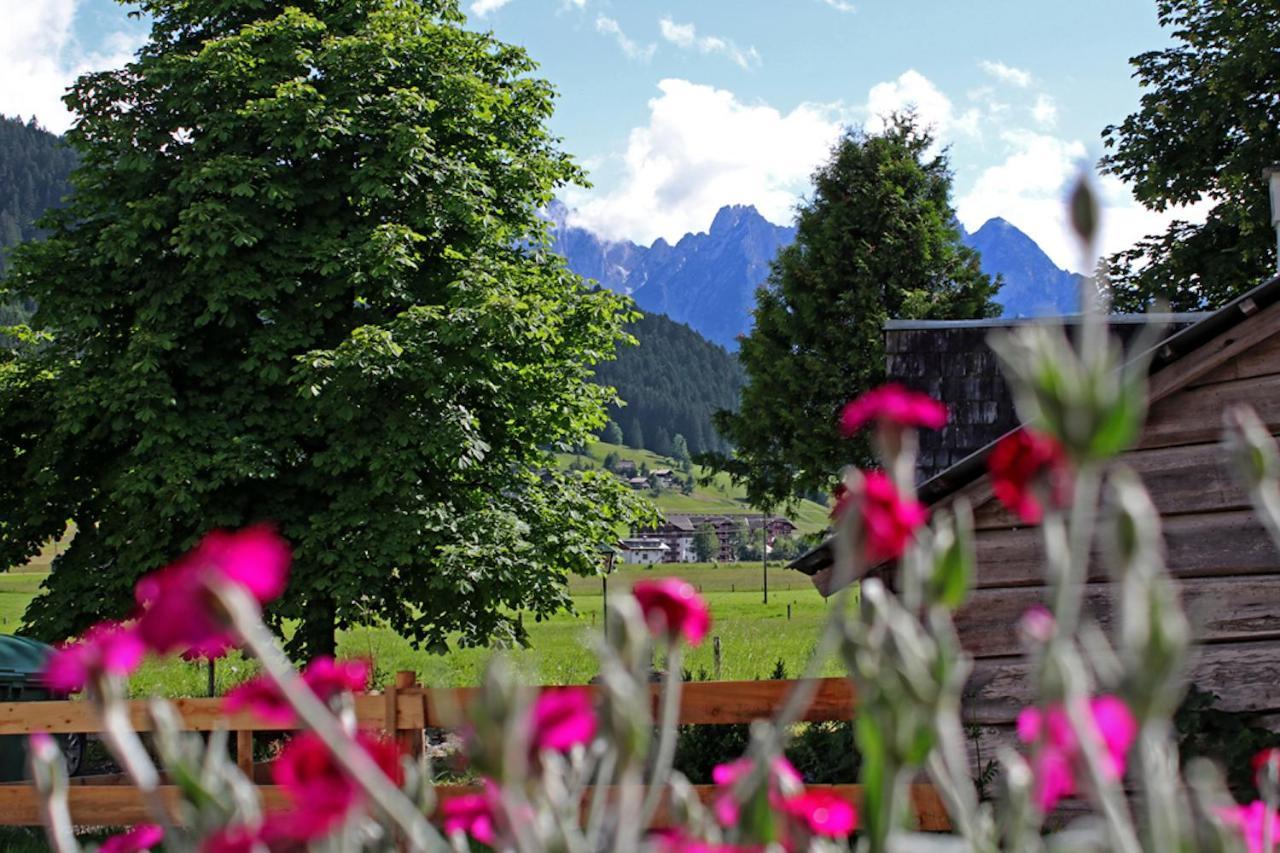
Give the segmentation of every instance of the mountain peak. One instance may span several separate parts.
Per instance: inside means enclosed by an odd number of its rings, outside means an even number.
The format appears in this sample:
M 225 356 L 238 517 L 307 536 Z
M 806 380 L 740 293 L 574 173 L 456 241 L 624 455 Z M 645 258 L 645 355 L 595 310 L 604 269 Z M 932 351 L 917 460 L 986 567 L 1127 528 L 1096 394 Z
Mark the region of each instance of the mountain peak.
M 752 205 L 725 205 L 718 210 L 711 224 L 709 233 L 714 234 L 725 233 L 745 223 L 751 223 L 757 220 L 765 221 L 756 208 Z

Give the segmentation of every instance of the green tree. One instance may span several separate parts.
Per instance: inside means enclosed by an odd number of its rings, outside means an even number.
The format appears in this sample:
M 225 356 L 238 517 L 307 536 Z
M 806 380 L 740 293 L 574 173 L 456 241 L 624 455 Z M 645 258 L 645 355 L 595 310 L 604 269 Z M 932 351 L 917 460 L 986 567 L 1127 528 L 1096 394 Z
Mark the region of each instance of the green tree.
M 298 655 L 332 651 L 335 628 L 379 619 L 417 644 L 442 651 L 455 631 L 464 643 L 523 636 L 513 613 L 547 614 L 569 604 L 566 576 L 598 570 L 596 547 L 639 506 L 609 474 L 559 471 L 545 449 L 569 449 L 603 426 L 612 390 L 592 383 L 593 363 L 614 352 L 628 314 L 622 298 L 586 287 L 550 252 L 537 214 L 562 184 L 581 175 L 546 129 L 554 97 L 524 51 L 465 28 L 453 0 L 331 0 L 293 4 L 212 0 L 138 0 L 152 24 L 150 39 L 129 67 L 80 77 L 66 101 L 81 118 L 67 138 L 79 157 L 72 204 L 45 217 L 48 239 L 19 248 L 6 286 L 40 305 L 33 323 L 53 334 L 50 343 L 22 349 L 0 367 L 0 565 L 20 564 L 73 519 L 79 532 L 25 617 L 33 632 L 50 640 L 74 634 L 96 619 L 127 614 L 136 577 L 176 557 L 208 529 L 272 519 L 295 548 L 290 588 L 269 617 L 302 620 L 291 645 Z
M 616 471 L 620 457 L 616 451 L 611 451 L 605 455 L 603 462 L 603 467 L 608 471 L 612 472 Z
M 1280 50 L 1280 7 L 1270 0 L 1207 2 L 1203 0 L 1158 0 L 1158 21 L 1171 32 L 1172 46 L 1136 56 L 1131 61 L 1144 92 L 1138 111 L 1102 133 L 1107 152 L 1101 167 L 1131 184 L 1137 200 L 1154 211 L 1210 199 L 1213 205 L 1204 224 L 1175 220 L 1164 234 L 1150 236 L 1108 260 L 1114 311 L 1142 311 L 1161 296 L 1177 311 L 1215 308 L 1274 273 L 1275 236 L 1270 224 L 1269 201 L 1262 170 L 1280 160 L 1280 101 L 1276 97 L 1275 59 Z
M 632 416 L 626 434 L 626 442 L 627 446 L 637 449 L 645 449 L 643 428 L 638 418 Z
M 607 422 L 602 438 L 604 442 L 615 445 L 622 445 L 624 441 L 622 430 L 616 422 L 612 419 Z
M 682 466 L 687 465 L 691 462 L 691 457 L 688 444 L 683 434 L 676 433 L 671 441 L 671 456 L 676 460 L 682 464 Z
M 698 562 L 709 562 L 717 558 L 719 553 L 719 541 L 714 527 L 707 522 L 698 527 L 695 533 L 693 545 L 696 558 Z
M 665 426 L 659 426 L 654 434 L 653 445 L 650 449 L 660 456 L 666 457 L 670 457 L 673 449 L 671 437 L 669 432 Z
M 715 426 L 737 448 L 732 456 L 705 456 L 701 459 L 730 473 L 755 506 L 781 505 L 807 490 L 828 490 L 842 464 L 871 461 L 867 443 L 842 440 L 837 428 L 837 415 L 844 402 L 884 380 L 883 323 L 890 318 L 946 319 L 988 317 L 999 313 L 992 299 L 999 285 L 981 272 L 977 253 L 961 244 L 950 202 L 951 176 L 944 156 L 931 154 L 933 138 L 909 115 L 895 117 L 882 135 L 848 132 L 836 145 L 829 161 L 816 172 L 811 200 L 799 208 L 796 241 L 777 256 L 767 282 L 757 290 L 754 328 L 742 341 L 739 356 L 749 376 L 738 412 L 718 411 Z

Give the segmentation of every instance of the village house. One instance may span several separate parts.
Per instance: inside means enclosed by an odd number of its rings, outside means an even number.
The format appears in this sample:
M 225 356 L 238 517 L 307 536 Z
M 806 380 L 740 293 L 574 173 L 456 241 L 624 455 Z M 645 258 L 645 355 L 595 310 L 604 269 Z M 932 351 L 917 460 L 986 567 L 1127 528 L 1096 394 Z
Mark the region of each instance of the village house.
M 749 532 L 757 536 L 765 523 L 764 516 L 696 515 L 668 515 L 658 527 L 639 531 L 640 535 L 661 540 L 669 547 L 666 562 L 695 562 L 697 558 L 694 543 L 698 530 L 705 525 L 710 525 L 714 530 L 717 540 L 717 554 L 713 559 L 722 562 L 737 561 L 738 534 L 744 522 Z M 791 536 L 796 530 L 796 526 L 788 519 L 772 515 L 768 520 L 768 544 L 772 545 L 778 536 Z
M 1224 410 L 1238 402 L 1252 405 L 1273 434 L 1280 433 L 1280 281 L 1277 277 L 1210 314 L 1169 318 L 1175 331 L 1151 351 L 1147 420 L 1136 444 L 1116 461 L 1141 475 L 1160 514 L 1168 567 L 1177 582 L 1199 648 L 1187 678 L 1191 684 L 1218 695 L 1221 710 L 1265 714 L 1280 712 L 1280 554 L 1232 476 L 1221 440 Z M 974 509 L 978 566 L 975 588 L 955 619 L 960 642 L 975 659 L 963 710 L 966 723 L 978 727 L 977 743 L 990 758 L 998 745 L 1011 743 L 1017 711 L 1032 701 L 1029 665 L 1012 627 L 1027 609 L 1046 600 L 1040 530 L 1022 523 L 993 497 L 985 459 L 1001 432 L 1016 427 L 1008 394 L 989 350 L 967 330 L 1006 324 L 999 320 L 961 326 L 942 324 L 891 324 L 886 334 L 890 378 L 931 393 L 947 404 L 954 420 L 938 433 L 923 432 L 921 500 L 935 512 L 964 497 Z M 1115 585 L 1099 561 L 1091 563 L 1085 597 L 1086 613 L 1106 630 L 1115 624 Z M 809 575 L 822 593 L 830 594 L 832 555 L 829 541 L 790 565 Z M 1116 317 L 1111 328 L 1133 341 L 1136 323 Z M 871 569 L 893 584 L 892 565 Z M 975 373 L 964 376 L 946 368 L 951 363 Z M 923 382 L 926 369 L 938 372 Z
M 627 564 L 652 565 L 668 561 L 665 556 L 669 551 L 669 547 L 657 538 L 629 538 L 620 540 L 619 546 L 622 556 L 623 562 Z

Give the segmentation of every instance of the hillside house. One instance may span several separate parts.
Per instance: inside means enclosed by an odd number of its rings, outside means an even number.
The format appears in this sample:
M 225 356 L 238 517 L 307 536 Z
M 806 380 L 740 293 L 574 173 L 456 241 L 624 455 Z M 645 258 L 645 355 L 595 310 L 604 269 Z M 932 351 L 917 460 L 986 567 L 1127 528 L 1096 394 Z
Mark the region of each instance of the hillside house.
M 649 480 L 647 477 L 637 476 L 627 478 L 626 481 L 631 488 L 635 490 L 643 490 L 649 488 Z
M 637 475 L 638 471 L 636 463 L 632 460 L 626 459 L 621 459 L 616 462 L 612 472 L 626 481 Z
M 662 524 L 656 528 L 644 531 L 645 535 L 658 539 L 668 546 L 668 550 L 665 556 L 665 562 L 674 563 L 694 562 L 696 558 L 693 544 L 695 528 L 689 516 L 673 515 L 665 518 Z
M 1219 695 L 1222 710 L 1269 714 L 1280 711 L 1280 554 L 1253 512 L 1245 493 L 1234 483 L 1221 442 L 1223 410 L 1234 403 L 1251 403 L 1273 434 L 1280 433 L 1280 281 L 1277 277 L 1211 314 L 1195 317 L 1155 347 L 1150 370 L 1149 411 L 1140 440 L 1119 461 L 1141 474 L 1161 515 L 1169 570 L 1177 579 L 1199 648 L 1189 676 L 1190 683 Z M 1027 662 L 1011 627 L 1030 606 L 1046 600 L 1039 529 L 1024 525 L 993 498 L 985 463 L 998 429 L 995 421 L 969 433 L 964 404 L 971 387 L 944 374 L 930 386 L 891 372 L 893 378 L 939 395 L 959 417 L 960 430 L 943 430 L 933 446 L 935 457 L 948 463 L 921 483 L 921 500 L 937 511 L 963 495 L 974 507 L 978 561 L 976 588 L 955 619 L 961 643 L 976 658 L 964 705 L 966 722 L 980 727 L 985 756 L 991 757 L 997 744 L 1011 742 L 1013 721 L 1030 699 Z M 1115 590 L 1102 565 L 1091 565 L 1085 609 L 1105 629 L 1113 624 Z M 821 591 L 830 593 L 831 551 L 827 543 L 790 564 L 810 576 Z M 980 439 L 986 444 L 958 459 L 967 442 Z M 872 569 L 892 583 L 892 565 Z M 895 348 L 889 355 L 891 367 L 905 351 Z M 959 450 L 947 445 L 959 439 Z
M 650 565 L 666 562 L 665 556 L 669 551 L 668 546 L 658 539 L 650 538 L 631 538 L 620 540 L 619 546 L 622 556 L 623 562 L 627 564 Z

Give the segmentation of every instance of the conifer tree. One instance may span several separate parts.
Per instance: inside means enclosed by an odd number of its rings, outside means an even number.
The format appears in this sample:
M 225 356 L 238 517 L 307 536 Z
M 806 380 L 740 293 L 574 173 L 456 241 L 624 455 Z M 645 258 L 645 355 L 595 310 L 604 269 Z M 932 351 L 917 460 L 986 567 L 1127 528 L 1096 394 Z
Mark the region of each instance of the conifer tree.
M 749 377 L 738 412 L 718 411 L 714 423 L 735 448 L 732 456 L 709 456 L 705 461 L 730 473 L 755 506 L 781 505 L 808 490 L 828 490 L 842 465 L 872 461 L 864 441 L 848 442 L 837 431 L 838 412 L 845 402 L 882 381 L 885 370 L 882 329 L 889 318 L 951 319 L 989 317 L 999 313 L 992 298 L 999 286 L 980 271 L 978 254 L 961 244 L 950 199 L 951 179 L 945 156 L 933 153 L 933 137 L 910 115 L 894 117 L 882 134 L 870 135 L 851 130 L 836 144 L 829 161 L 815 173 L 812 198 L 798 210 L 796 241 L 777 256 L 767 282 L 757 290 L 754 329 L 741 340 L 740 357 Z

